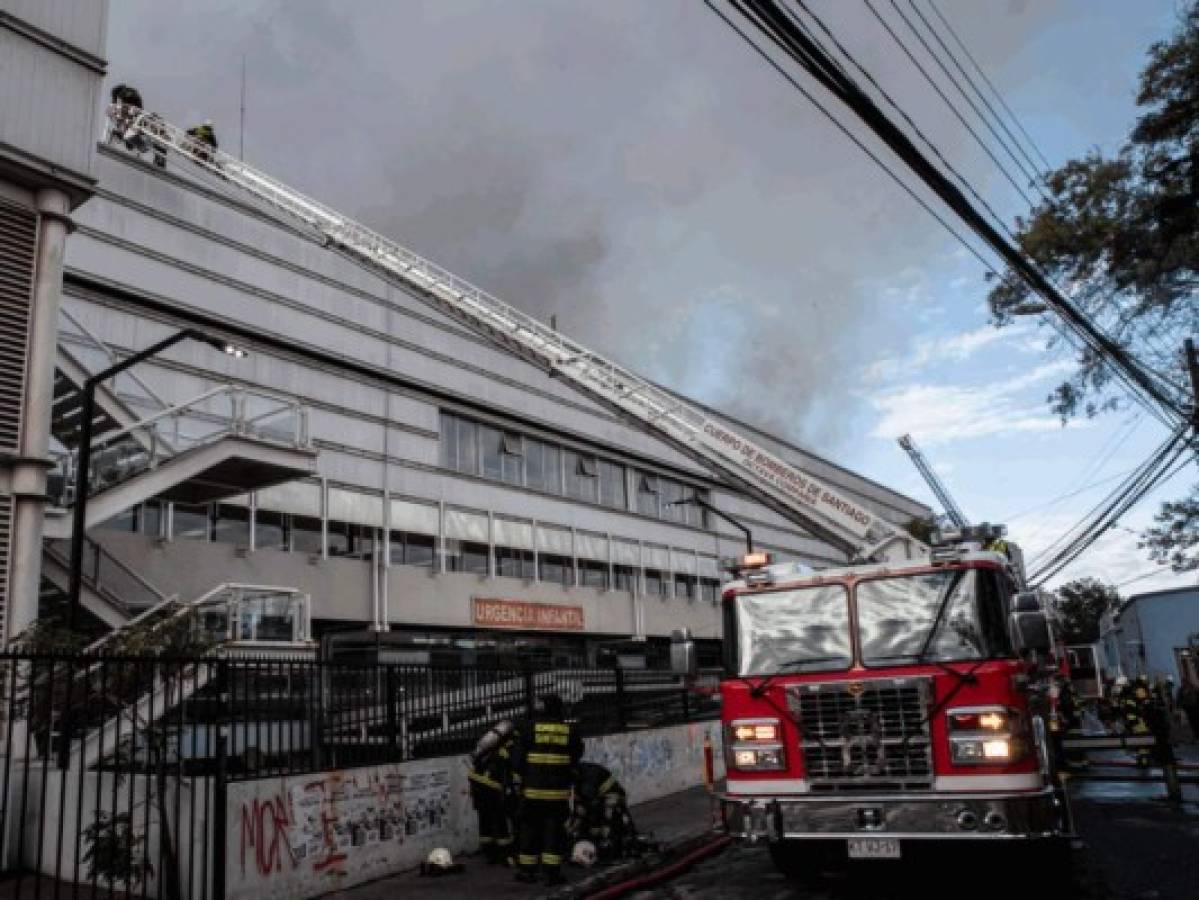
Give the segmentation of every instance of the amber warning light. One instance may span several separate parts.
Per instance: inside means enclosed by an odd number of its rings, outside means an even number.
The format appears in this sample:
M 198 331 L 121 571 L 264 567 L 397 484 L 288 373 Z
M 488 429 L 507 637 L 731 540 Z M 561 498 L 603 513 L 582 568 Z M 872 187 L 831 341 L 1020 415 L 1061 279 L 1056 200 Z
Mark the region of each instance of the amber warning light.
M 727 558 L 722 561 L 722 568 L 731 573 L 737 573 L 749 570 L 764 568 L 774 563 L 774 555 L 767 552 L 751 552 L 740 556 Z

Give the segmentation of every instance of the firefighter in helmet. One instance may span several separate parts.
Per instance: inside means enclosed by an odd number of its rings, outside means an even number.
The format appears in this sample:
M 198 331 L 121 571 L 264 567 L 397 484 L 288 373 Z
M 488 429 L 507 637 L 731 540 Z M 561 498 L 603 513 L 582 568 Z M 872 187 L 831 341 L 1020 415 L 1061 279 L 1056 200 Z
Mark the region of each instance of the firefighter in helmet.
M 206 120 L 201 124 L 187 130 L 186 134 L 197 144 L 196 154 L 203 159 L 211 161 L 215 155 L 215 151 L 219 148 L 212 120 Z
M 565 721 L 564 703 L 559 695 L 551 693 L 541 697 L 541 710 L 521 733 L 514 762 L 515 773 L 520 779 L 519 831 L 517 880 L 535 883 L 539 867 L 547 884 L 562 884 L 561 867 L 567 847 L 566 823 L 570 813 L 571 794 L 583 748 L 582 741 L 575 726 Z
M 626 791 L 614 774 L 604 766 L 590 762 L 580 763 L 571 825 L 574 839 L 589 841 L 594 844 L 601 859 L 620 859 L 631 850 L 637 836 L 628 807 Z
M 480 739 L 471 755 L 471 770 L 468 774 L 472 799 L 477 814 L 481 848 L 490 864 L 505 864 L 510 862 L 513 839 L 509 819 L 508 797 L 512 788 L 512 768 L 511 751 L 517 735 L 513 722 L 503 719 L 490 728 Z

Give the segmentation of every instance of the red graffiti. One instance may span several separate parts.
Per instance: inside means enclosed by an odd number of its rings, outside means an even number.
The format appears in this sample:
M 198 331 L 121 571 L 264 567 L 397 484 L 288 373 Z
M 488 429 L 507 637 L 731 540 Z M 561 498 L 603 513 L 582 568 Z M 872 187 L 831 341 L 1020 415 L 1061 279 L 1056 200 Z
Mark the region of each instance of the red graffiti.
M 305 792 L 317 792 L 322 796 L 320 818 L 322 850 L 321 855 L 313 860 L 313 868 L 315 872 L 331 875 L 346 875 L 346 869 L 340 864 L 348 858 L 346 853 L 340 851 L 334 826 L 338 823 L 338 816 L 334 805 L 335 801 L 331 801 L 325 780 L 309 782 L 305 786 Z
M 280 794 L 273 799 L 261 800 L 256 799 L 248 804 L 243 803 L 241 811 L 241 865 L 243 876 L 246 869 L 247 852 L 252 850 L 257 870 L 261 876 L 284 870 L 284 849 L 292 869 L 297 868 L 298 862 L 288 840 L 288 829 L 290 825 L 289 806 Z

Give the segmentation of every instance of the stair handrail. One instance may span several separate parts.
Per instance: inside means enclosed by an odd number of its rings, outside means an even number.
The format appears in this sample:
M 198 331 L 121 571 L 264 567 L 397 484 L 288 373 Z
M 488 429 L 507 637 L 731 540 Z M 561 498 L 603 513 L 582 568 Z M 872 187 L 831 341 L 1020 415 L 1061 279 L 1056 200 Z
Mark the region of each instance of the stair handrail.
M 101 544 L 90 537 L 85 536 L 85 549 L 89 549 L 108 566 L 117 569 L 159 600 L 156 606 L 171 598 L 134 569 L 109 551 Z M 122 607 L 129 609 L 131 605 L 116 592 L 106 589 L 102 578 L 92 577 L 93 589 L 104 591 Z M 47 540 L 43 549 L 63 566 L 70 566 L 67 557 L 53 541 Z
M 111 363 L 120 362 L 121 356 L 115 350 L 100 338 L 66 308 L 60 305 L 60 314 L 88 338 L 95 348 L 100 350 L 107 356 Z M 121 373 L 127 376 L 146 392 L 161 408 L 169 405 L 156 391 L 131 369 Z

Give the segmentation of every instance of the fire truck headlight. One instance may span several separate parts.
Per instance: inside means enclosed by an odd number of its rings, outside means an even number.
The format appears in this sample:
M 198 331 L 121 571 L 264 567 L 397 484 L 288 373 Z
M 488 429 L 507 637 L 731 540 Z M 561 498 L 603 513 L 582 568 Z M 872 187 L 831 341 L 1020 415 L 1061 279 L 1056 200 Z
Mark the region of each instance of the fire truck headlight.
M 1019 711 L 1000 706 L 950 709 L 946 712 L 952 764 L 959 765 L 1005 764 L 1019 761 L 1026 753 L 1029 743 L 1026 739 L 1024 717 Z
M 1012 754 L 1011 742 L 1005 737 L 996 739 L 987 740 L 982 742 L 983 755 L 986 759 L 1006 761 L 1010 759 Z
M 770 748 L 734 748 L 732 752 L 732 762 L 735 769 L 746 771 L 779 770 L 785 768 L 783 751 L 781 747 L 774 747 Z

